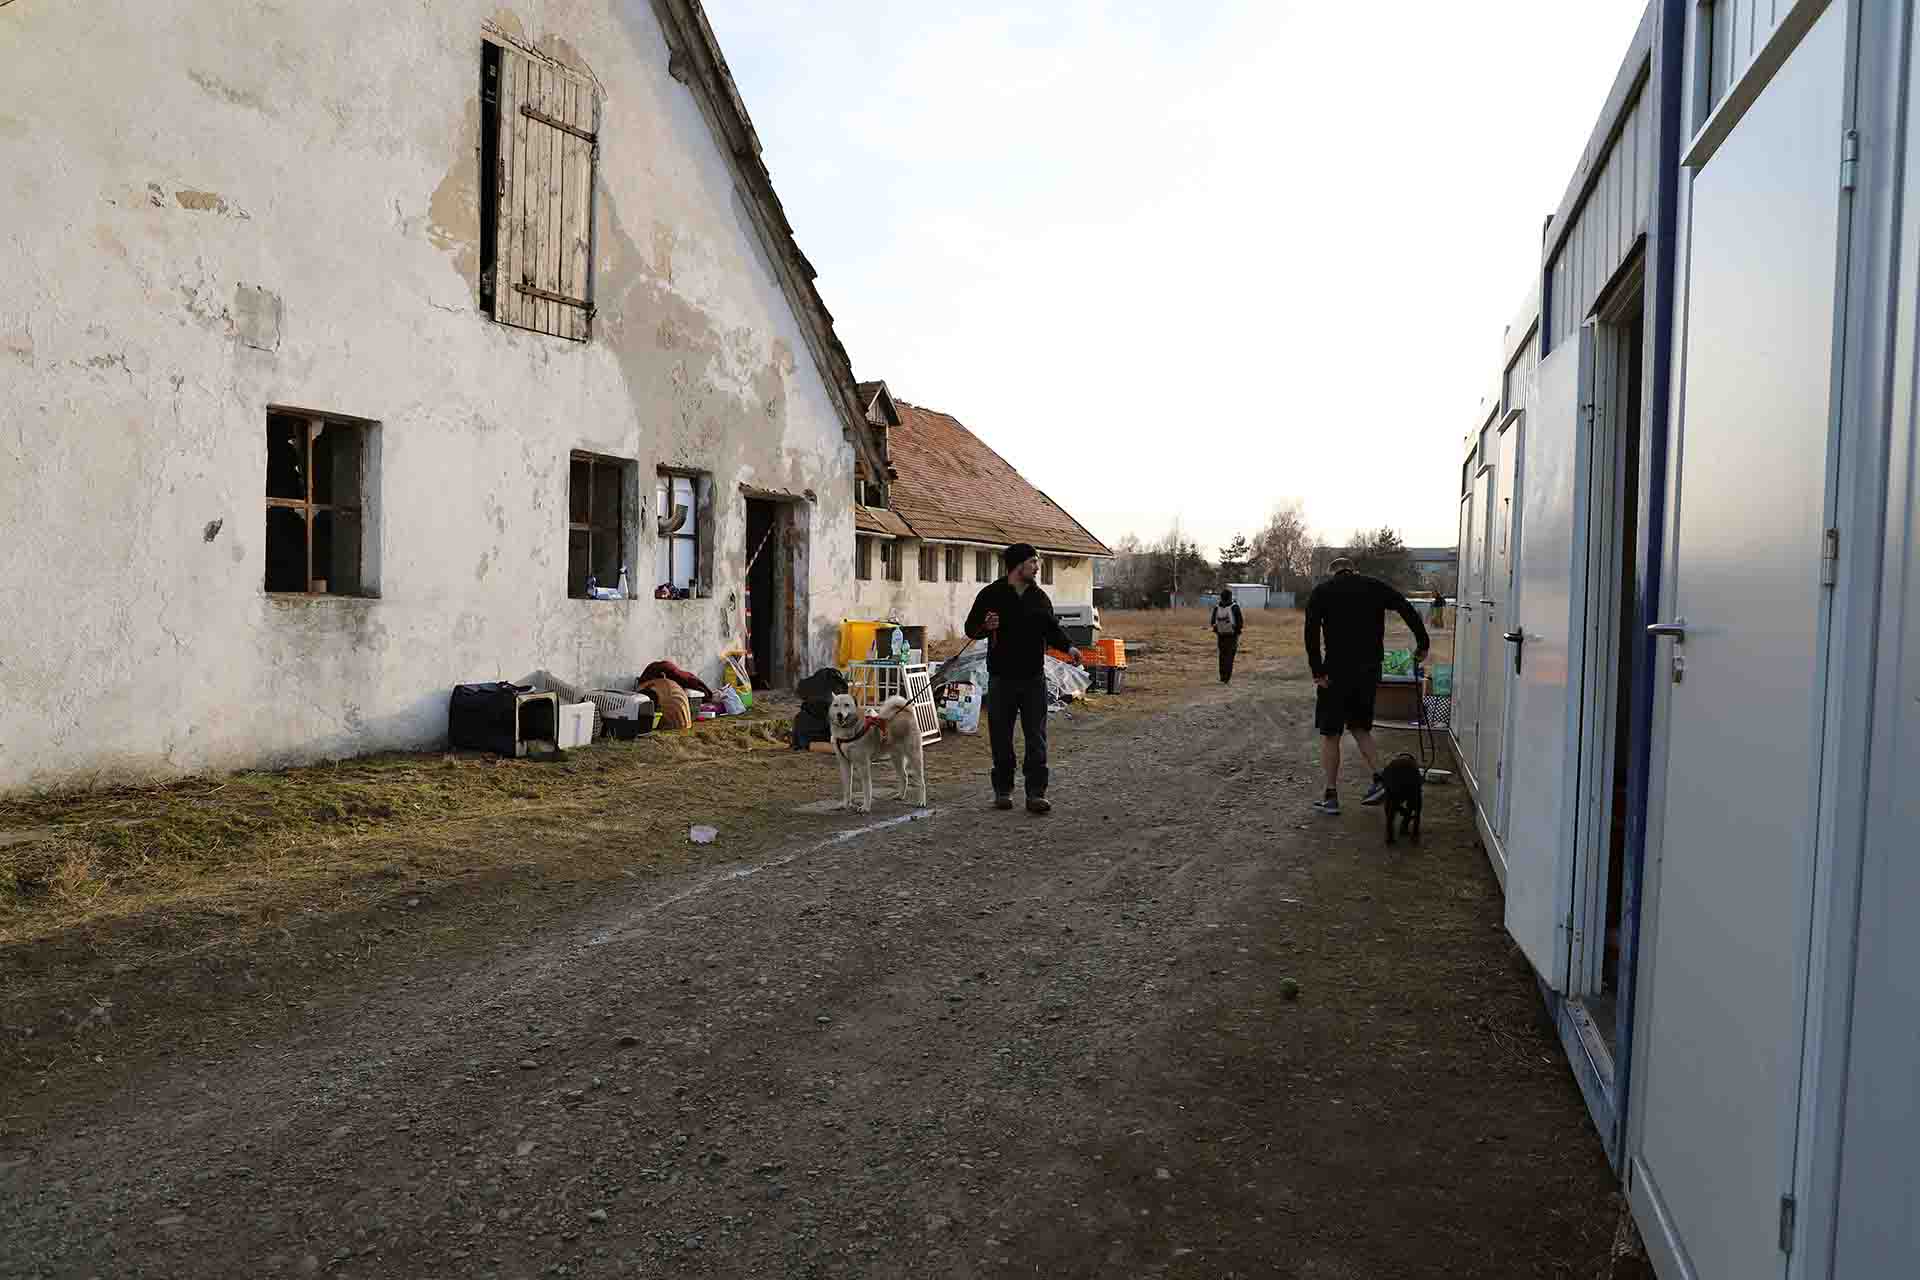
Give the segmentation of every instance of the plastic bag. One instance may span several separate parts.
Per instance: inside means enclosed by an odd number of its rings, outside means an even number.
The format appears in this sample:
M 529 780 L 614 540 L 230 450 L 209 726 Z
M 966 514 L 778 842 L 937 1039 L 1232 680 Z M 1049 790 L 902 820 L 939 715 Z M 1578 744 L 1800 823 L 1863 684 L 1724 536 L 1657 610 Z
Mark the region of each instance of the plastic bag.
M 1045 660 L 1045 675 L 1051 694 L 1056 701 L 1070 701 L 1084 696 L 1090 684 L 1090 678 L 1084 670 L 1069 663 L 1047 656 Z
M 947 703 L 947 718 L 958 733 L 965 735 L 978 734 L 983 702 L 983 694 L 979 685 L 969 683 L 950 687 L 951 693 Z
M 1413 676 L 1413 655 L 1410 650 L 1400 649 L 1386 650 L 1382 663 L 1382 676 Z
M 740 715 L 746 712 L 747 706 L 739 690 L 731 685 L 725 685 L 719 690 L 718 699 L 723 708 L 726 715 Z

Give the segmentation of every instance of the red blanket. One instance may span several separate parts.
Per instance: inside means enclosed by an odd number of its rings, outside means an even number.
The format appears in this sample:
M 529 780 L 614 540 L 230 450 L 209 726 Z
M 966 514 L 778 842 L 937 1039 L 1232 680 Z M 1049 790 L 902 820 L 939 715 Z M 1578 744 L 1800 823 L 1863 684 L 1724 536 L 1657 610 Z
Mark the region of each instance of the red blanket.
M 663 677 L 671 680 L 690 692 L 697 692 L 704 698 L 710 699 L 714 697 L 714 691 L 694 674 L 668 661 L 660 660 L 649 665 L 639 676 L 641 686 L 652 680 Z

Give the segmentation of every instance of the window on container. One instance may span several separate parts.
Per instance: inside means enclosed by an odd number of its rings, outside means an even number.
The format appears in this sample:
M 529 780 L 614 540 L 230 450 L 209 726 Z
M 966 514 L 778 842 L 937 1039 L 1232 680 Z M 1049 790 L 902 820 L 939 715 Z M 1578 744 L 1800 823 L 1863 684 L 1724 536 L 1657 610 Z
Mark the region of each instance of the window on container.
M 1055 561 L 1053 557 L 1043 556 L 1041 560 L 1041 581 L 1043 585 L 1052 585 L 1054 581 Z
M 633 462 L 575 451 L 570 458 L 568 554 L 568 593 L 571 598 L 590 598 L 590 588 L 616 588 L 623 570 L 627 573 L 629 592 L 634 586 L 629 562 L 628 475 Z
M 864 581 L 872 580 L 872 555 L 874 539 L 859 535 L 856 540 L 855 575 L 857 580 Z
M 267 420 L 267 461 L 265 483 L 265 590 L 270 593 L 353 596 L 371 593 L 365 572 L 371 424 L 304 413 L 270 411 Z
M 595 187 L 600 112 L 594 86 L 565 67 L 490 40 L 481 46 L 481 168 L 492 179 L 481 185 L 495 197 L 481 201 L 480 290 L 482 310 L 501 323 L 577 341 L 588 339 L 594 310 L 592 272 Z
M 668 590 L 677 598 L 706 594 L 709 577 L 704 567 L 707 556 L 702 552 L 711 546 L 710 482 L 704 472 L 662 471 L 656 486 L 657 577 L 659 586 Z
M 992 581 L 996 576 L 993 570 L 992 553 L 985 550 L 976 550 L 975 555 L 975 580 L 982 583 Z
M 951 582 L 964 582 L 964 554 L 963 549 L 957 546 L 946 548 L 945 557 L 945 578 Z
M 923 543 L 918 551 L 918 573 L 920 580 L 927 582 L 937 581 L 939 564 L 937 548 Z

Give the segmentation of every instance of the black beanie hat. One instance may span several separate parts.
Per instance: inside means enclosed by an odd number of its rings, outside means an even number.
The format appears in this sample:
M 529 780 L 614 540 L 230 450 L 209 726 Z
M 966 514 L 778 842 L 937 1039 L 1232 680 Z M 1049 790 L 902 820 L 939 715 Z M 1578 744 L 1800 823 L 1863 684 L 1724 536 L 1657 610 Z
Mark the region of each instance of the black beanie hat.
M 1007 547 L 1002 554 L 1004 570 L 1010 572 L 1017 566 L 1038 555 L 1036 548 L 1027 543 L 1018 543 Z

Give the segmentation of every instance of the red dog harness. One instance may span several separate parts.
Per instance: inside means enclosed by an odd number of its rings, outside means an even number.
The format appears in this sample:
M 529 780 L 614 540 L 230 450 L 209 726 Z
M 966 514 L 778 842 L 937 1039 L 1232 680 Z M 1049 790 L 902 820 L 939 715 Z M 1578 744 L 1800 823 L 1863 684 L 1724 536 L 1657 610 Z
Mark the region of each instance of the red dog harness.
M 832 738 L 836 754 L 841 754 L 843 744 L 855 742 L 862 738 L 871 730 L 882 727 L 890 722 L 891 717 L 885 718 L 873 715 L 868 715 L 863 718 L 862 726 L 859 732 L 846 739 L 836 737 Z

